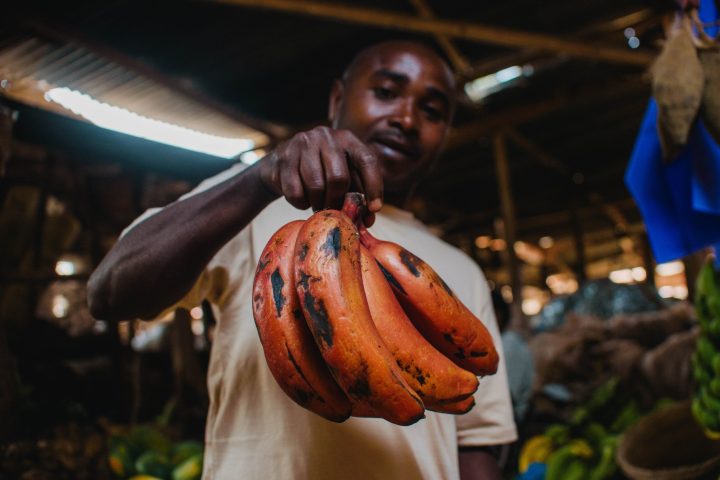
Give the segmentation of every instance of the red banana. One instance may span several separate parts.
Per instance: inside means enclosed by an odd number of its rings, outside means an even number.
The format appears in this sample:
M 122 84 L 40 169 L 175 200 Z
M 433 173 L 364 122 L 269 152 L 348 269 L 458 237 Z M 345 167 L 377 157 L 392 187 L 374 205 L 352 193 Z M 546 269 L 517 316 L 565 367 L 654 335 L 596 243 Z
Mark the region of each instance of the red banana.
M 455 295 L 449 287 L 431 267 L 422 260 L 404 248 L 394 243 L 379 240 L 372 236 L 361 221 L 364 200 L 361 194 L 351 194 L 346 195 L 343 211 L 358 225 L 361 242 L 371 253 L 378 263 L 408 316 L 424 337 L 434 346 L 459 366 L 477 375 L 490 375 L 496 373 L 499 359 L 489 332 L 483 324 Z
M 305 222 L 298 235 L 295 248 L 295 276 L 297 290 L 304 316 L 323 357 L 336 381 L 355 405 L 352 411 L 370 413 L 400 425 L 409 425 L 424 417 L 424 408 L 421 400 L 404 379 L 394 360 L 381 339 L 373 323 L 363 288 L 360 260 L 360 247 L 357 230 L 348 217 L 338 210 L 325 210 L 316 213 Z
M 301 312 L 293 275 L 293 258 L 295 242 L 303 222 L 295 221 L 284 225 L 271 237 L 262 253 L 257 267 L 253 288 L 253 314 L 268 365 L 276 381 L 286 394 L 301 406 L 329 420 L 341 423 L 351 415 L 351 404 L 333 379 L 320 354 Z
M 475 399 L 473 395 L 463 400 L 457 402 L 446 404 L 440 404 L 432 406 L 427 407 L 428 409 L 436 412 L 460 415 L 467 413 L 475 406 Z
M 383 273 L 373 257 L 365 247 L 361 247 L 362 279 L 372 318 L 381 338 L 395 359 L 407 382 L 420 396 L 427 409 L 438 403 L 450 403 L 465 399 L 477 390 L 479 383 L 477 377 L 472 373 L 459 367 L 438 351 L 419 333 L 402 309 Z

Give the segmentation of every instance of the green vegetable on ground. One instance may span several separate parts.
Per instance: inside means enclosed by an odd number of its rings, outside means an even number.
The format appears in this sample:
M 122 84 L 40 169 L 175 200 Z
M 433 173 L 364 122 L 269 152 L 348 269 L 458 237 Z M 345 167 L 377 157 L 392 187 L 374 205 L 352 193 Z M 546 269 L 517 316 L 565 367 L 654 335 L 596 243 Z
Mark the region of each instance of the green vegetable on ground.
M 203 467 L 203 454 L 196 454 L 186 460 L 174 469 L 172 473 L 172 480 L 199 480 L 201 476 Z
M 171 464 L 167 456 L 152 451 L 148 451 L 140 455 L 135 462 L 135 468 L 138 473 L 163 478 L 167 477 L 171 469 Z

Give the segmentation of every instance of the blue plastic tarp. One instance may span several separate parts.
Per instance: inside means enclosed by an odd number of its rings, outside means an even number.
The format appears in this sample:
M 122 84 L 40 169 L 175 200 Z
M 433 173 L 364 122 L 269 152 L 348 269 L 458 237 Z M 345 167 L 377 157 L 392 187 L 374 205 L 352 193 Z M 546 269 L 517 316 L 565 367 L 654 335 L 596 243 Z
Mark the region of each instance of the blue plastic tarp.
M 720 244 L 720 147 L 709 134 L 700 120 L 696 123 L 689 137 L 687 145 L 672 163 L 664 164 L 657 129 L 657 104 L 651 99 L 642 122 L 625 176 L 626 185 L 632 194 L 645 222 L 649 239 L 656 261 L 662 263 L 682 257 L 708 246 Z M 702 21 L 709 24 L 718 20 L 718 12 L 713 0 L 702 0 L 699 12 Z M 717 35 L 717 26 L 705 31 L 712 35 Z

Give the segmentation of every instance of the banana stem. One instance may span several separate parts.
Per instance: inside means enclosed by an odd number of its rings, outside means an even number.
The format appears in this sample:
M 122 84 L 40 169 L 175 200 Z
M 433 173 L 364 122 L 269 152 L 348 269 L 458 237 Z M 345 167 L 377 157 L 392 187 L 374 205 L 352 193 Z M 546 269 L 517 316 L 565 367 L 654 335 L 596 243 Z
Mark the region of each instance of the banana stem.
M 358 230 L 361 243 L 367 248 L 372 245 L 380 241 L 373 237 L 367 229 L 367 225 L 371 225 L 374 221 L 374 214 L 368 211 L 364 195 L 357 192 L 348 192 L 345 196 L 342 212 L 349 217 Z
M 350 218 L 350 219 L 358 228 L 362 225 L 370 226 L 374 221 L 374 214 L 368 210 L 364 194 L 356 192 L 348 192 L 345 196 L 342 212 Z

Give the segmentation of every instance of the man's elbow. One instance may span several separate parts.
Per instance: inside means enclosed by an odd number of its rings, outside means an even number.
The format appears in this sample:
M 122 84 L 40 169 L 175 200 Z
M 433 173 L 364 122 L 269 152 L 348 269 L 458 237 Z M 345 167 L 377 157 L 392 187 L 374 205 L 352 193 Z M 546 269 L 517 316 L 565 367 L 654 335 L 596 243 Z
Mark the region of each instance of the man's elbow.
M 134 319 L 149 320 L 157 317 L 163 310 L 155 305 L 150 305 L 138 302 L 138 297 L 127 288 L 118 286 L 118 279 L 113 276 L 117 273 L 97 269 L 90 277 L 87 284 L 87 300 L 89 311 L 94 318 L 109 321 L 120 321 Z
M 96 270 L 90 277 L 87 284 L 87 299 L 89 311 L 94 318 L 110 321 L 125 319 L 122 314 L 120 306 L 115 299 L 116 295 L 112 292 L 111 283 L 107 273 L 104 274 Z

